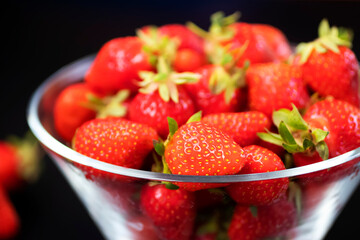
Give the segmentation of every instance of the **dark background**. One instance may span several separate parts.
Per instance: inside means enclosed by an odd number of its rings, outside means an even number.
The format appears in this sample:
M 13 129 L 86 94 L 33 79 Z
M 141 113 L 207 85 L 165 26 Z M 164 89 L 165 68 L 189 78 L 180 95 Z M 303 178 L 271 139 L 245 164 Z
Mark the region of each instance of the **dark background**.
M 62 1 L 50 2 L 36 1 L 3 1 L 0 9 L 1 41 L 0 104 L 1 108 L 0 127 L 0 137 L 3 138 L 10 134 L 23 135 L 27 129 L 26 118 L 26 109 L 29 98 L 38 85 L 56 70 L 66 64 L 91 53 L 95 53 L 105 42 L 112 38 L 134 34 L 134 29 L 148 24 L 184 23 L 190 20 L 205 28 L 208 28 L 209 16 L 220 9 L 229 15 L 239 9 L 242 13 L 242 21 L 272 24 L 284 31 L 291 42 L 309 41 L 316 37 L 318 24 L 323 17 L 329 18 L 330 24 L 352 28 L 355 32 L 354 51 L 360 57 L 360 23 L 359 19 L 360 1 L 229 1 L 225 0 L 219 1 L 212 0 L 202 1 L 121 1 Z M 11 198 L 22 220 L 22 229 L 16 239 L 102 239 L 101 235 L 68 185 L 50 160 L 45 158 L 45 170 L 37 183 L 11 194 Z M 355 220 L 360 212 L 360 190 L 353 196 L 329 233 L 326 239 L 353 239 L 358 233 L 358 224 Z

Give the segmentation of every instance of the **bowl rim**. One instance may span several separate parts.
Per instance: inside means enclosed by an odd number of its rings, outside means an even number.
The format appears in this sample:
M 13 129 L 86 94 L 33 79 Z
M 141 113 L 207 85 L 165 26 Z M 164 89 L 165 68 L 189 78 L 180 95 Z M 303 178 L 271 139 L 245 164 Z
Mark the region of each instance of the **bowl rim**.
M 39 109 L 40 103 L 45 92 L 52 86 L 61 80 L 65 76 L 84 73 L 90 65 L 96 55 L 89 55 L 66 65 L 58 70 L 47 78 L 35 91 L 31 97 L 27 109 L 27 121 L 31 131 L 39 141 L 46 149 L 56 153 L 63 158 L 80 164 L 107 172 L 120 175 L 137 178 L 157 181 L 180 182 L 222 183 L 255 181 L 266 180 L 289 177 L 293 177 L 316 172 L 338 166 L 354 159 L 360 157 L 360 147 L 338 156 L 324 161 L 304 166 L 277 171 L 261 173 L 214 176 L 181 175 L 158 173 L 144 170 L 132 169 L 119 166 L 93 159 L 77 152 L 59 141 L 46 130 L 42 124 L 39 117 Z

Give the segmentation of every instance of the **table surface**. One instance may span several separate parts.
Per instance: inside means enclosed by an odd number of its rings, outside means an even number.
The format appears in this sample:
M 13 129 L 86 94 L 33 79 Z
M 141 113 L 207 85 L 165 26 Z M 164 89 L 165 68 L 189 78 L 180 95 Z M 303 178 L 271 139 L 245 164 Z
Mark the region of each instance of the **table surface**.
M 237 10 L 242 11 L 242 21 L 251 22 L 269 23 L 283 30 L 291 42 L 309 41 L 316 37 L 318 24 L 323 17 L 327 17 L 331 24 L 349 27 L 355 30 L 354 52 L 360 57 L 360 21 L 356 21 L 360 7 L 360 2 L 354 1 L 264 1 L 230 1 L 226 0 L 220 1 L 211 0 L 205 1 L 160 1 L 152 2 L 135 0 L 125 4 L 121 1 L 104 1 L 100 3 L 95 1 L 52 1 L 52 3 L 35 1 L 5 1 L 0 11 L 2 36 L 1 80 L 3 84 L 0 88 L 0 101 L 2 108 L 0 123 L 0 139 L 10 134 L 22 135 L 27 129 L 25 114 L 27 103 L 32 93 L 42 81 L 62 66 L 84 56 L 97 51 L 103 43 L 112 38 L 134 34 L 134 29 L 149 24 L 159 25 L 176 22 L 181 23 L 191 20 L 203 27 L 207 27 L 210 14 L 223 9 L 228 15 Z M 16 239 L 101 239 L 102 237 L 85 210 L 67 183 L 50 160 L 45 158 L 45 169 L 38 182 L 11 194 L 11 198 L 21 218 L 23 228 Z M 356 191 L 325 240 L 344 238 L 349 240 L 358 234 L 357 222 L 353 220 L 360 212 L 360 191 Z

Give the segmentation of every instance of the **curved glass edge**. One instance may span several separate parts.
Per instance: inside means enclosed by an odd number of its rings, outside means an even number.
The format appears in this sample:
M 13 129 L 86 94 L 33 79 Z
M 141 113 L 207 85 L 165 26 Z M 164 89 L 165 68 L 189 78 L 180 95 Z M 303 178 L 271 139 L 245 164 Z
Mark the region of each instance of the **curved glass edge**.
M 340 165 L 356 158 L 360 157 L 360 148 L 358 148 L 336 157 L 328 160 L 300 167 L 271 172 L 247 174 L 216 176 L 175 175 L 159 173 L 149 171 L 126 168 L 96 160 L 83 155 L 71 149 L 53 137 L 42 125 L 38 113 L 38 108 L 43 95 L 50 86 L 55 83 L 56 78 L 60 76 L 70 76 L 82 74 L 87 70 L 95 56 L 91 55 L 83 58 L 67 65 L 60 69 L 44 81 L 33 94 L 27 109 L 27 118 L 28 124 L 32 132 L 45 147 L 66 159 L 80 164 L 98 169 L 107 172 L 136 178 L 159 181 L 180 182 L 222 183 L 255 181 L 298 176 L 319 171 Z

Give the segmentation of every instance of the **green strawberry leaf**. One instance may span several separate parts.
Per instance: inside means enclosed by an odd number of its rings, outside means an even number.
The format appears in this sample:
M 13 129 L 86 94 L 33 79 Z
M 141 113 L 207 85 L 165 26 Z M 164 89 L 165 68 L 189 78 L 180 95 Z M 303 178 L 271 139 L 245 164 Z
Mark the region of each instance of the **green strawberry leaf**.
M 156 152 L 157 153 L 161 156 L 163 156 L 165 151 L 165 147 L 163 142 L 158 140 L 153 140 L 153 145 Z
M 293 130 L 305 130 L 309 129 L 307 124 L 303 119 L 301 115 L 298 110 L 294 104 L 292 104 L 293 109 L 291 111 L 287 109 L 281 109 L 277 111 L 273 112 L 273 121 L 275 125 L 279 127 L 280 123 L 282 121 Z
M 327 160 L 329 157 L 329 150 L 327 144 L 323 141 L 320 142 L 315 145 L 315 147 L 317 152 L 318 152 L 320 156 L 323 160 Z
M 258 210 L 256 206 L 252 205 L 249 207 L 249 209 L 253 217 L 257 218 L 258 216 Z
M 176 190 L 180 188 L 176 185 L 169 182 L 166 182 L 165 184 L 166 188 L 172 190 Z
M 290 153 L 293 153 L 302 152 L 305 150 L 302 147 L 297 144 L 287 144 L 285 143 L 282 145 L 285 150 Z
M 257 133 L 257 136 L 264 141 L 280 146 L 282 146 L 284 142 L 280 135 L 279 134 L 271 133 L 272 132 L 265 133 L 261 132 L 263 133 Z
M 178 124 L 175 119 L 171 118 L 172 117 L 167 117 L 169 129 L 170 136 L 172 137 L 178 129 Z
M 319 37 L 322 37 L 328 35 L 330 32 L 330 27 L 329 23 L 327 19 L 322 19 L 322 20 L 319 25 L 318 32 Z
M 273 122 L 275 125 L 275 126 L 279 127 L 281 121 L 286 122 L 289 117 L 291 111 L 288 109 L 281 109 L 277 111 L 274 111 L 272 115 Z
M 325 140 L 325 139 L 329 133 L 328 131 L 325 131 L 321 129 L 314 129 L 313 131 L 312 129 L 312 134 L 315 138 L 315 141 L 313 142 L 318 143 Z
M 202 115 L 202 111 L 200 111 L 194 114 L 188 119 L 187 123 L 195 122 L 200 121 L 201 121 Z
M 294 138 L 284 122 L 285 121 L 281 121 L 279 125 L 279 133 L 282 138 L 283 139 L 285 143 L 292 145 L 297 145 L 297 144 Z

